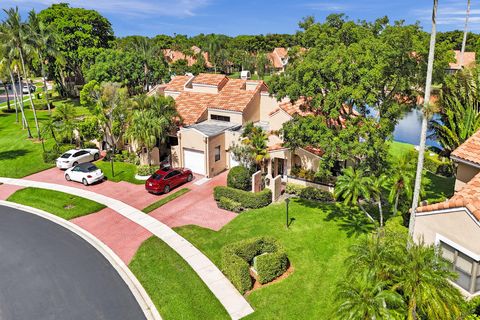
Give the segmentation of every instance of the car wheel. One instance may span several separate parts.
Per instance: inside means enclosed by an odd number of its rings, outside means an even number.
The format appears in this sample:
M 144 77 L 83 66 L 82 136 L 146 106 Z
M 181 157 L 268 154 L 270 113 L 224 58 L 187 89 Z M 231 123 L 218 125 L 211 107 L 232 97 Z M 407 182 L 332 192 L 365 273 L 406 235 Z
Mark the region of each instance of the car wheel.
M 74 162 L 73 164 L 73 168 L 74 167 L 78 165 L 78 162 Z
M 71 181 L 71 179 L 69 175 L 67 174 L 66 173 L 65 178 L 67 181 Z
M 168 185 L 164 187 L 164 192 L 165 194 L 170 192 L 170 186 Z
M 193 175 L 191 174 L 189 174 L 187 178 L 188 183 L 189 182 L 193 180 Z
M 88 186 L 88 182 L 85 178 L 83 179 L 82 180 L 83 185 Z
M 97 161 L 99 159 L 99 155 L 100 154 L 96 153 L 94 155 L 94 161 Z

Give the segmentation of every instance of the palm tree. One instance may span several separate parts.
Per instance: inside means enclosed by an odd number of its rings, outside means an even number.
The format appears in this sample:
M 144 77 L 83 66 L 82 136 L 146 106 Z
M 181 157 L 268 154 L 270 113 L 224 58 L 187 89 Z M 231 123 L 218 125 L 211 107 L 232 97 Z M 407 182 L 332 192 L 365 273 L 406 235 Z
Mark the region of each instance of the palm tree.
M 409 234 L 413 236 L 415 221 L 416 210 L 418 206 L 421 186 L 421 182 L 423 171 L 424 158 L 428 121 L 430 116 L 429 109 L 431 90 L 433 67 L 436 38 L 436 20 L 438 5 L 438 0 L 433 0 L 432 23 L 432 27 L 428 60 L 427 72 L 425 90 L 423 112 L 421 131 L 420 143 L 417 166 L 415 184 L 409 224 Z
M 141 54 L 144 72 L 144 89 L 146 92 L 149 91 L 149 74 L 150 70 L 149 59 L 153 56 L 157 55 L 160 51 L 158 47 L 154 45 L 154 44 L 149 38 L 145 37 L 134 37 L 133 40 L 133 48 L 137 53 Z
M 151 165 L 151 151 L 155 145 L 157 140 L 156 135 L 155 121 L 152 117 L 152 112 L 149 110 L 135 110 L 132 116 L 131 122 L 126 132 L 126 136 L 133 140 L 137 144 L 137 148 L 141 149 L 145 148 L 147 153 L 148 161 L 148 165 Z
M 40 62 L 43 81 L 43 89 L 46 100 L 49 113 L 51 113 L 51 108 L 49 98 L 47 84 L 46 79 L 45 64 L 49 63 L 45 58 L 44 54 L 52 56 L 57 55 L 59 51 L 55 50 L 55 45 L 54 45 L 56 36 L 52 29 L 45 26 L 33 9 L 29 12 L 28 27 L 29 39 L 29 43 L 31 47 L 36 54 Z
M 402 296 L 398 293 L 388 288 L 388 283 L 377 278 L 372 270 L 366 270 L 359 276 L 357 275 L 347 281 L 341 283 L 337 295 L 337 299 L 341 302 L 337 310 L 336 315 L 339 319 L 345 319 L 352 320 L 363 319 L 367 320 L 376 319 L 401 319 L 402 314 L 400 311 L 403 304 Z
M 8 10 L 4 10 L 8 18 L 4 21 L 5 27 L 1 29 L 4 31 L 0 36 L 0 40 L 6 42 L 10 42 L 13 44 L 20 59 L 21 65 L 21 71 L 25 80 L 27 81 L 27 85 L 29 85 L 28 80 L 27 74 L 25 66 L 25 53 L 29 51 L 30 47 L 26 45 L 27 34 L 26 25 L 21 21 L 21 17 L 18 10 L 18 6 L 15 9 L 11 8 Z M 39 141 L 41 138 L 40 129 L 37 116 L 35 107 L 33 102 L 33 98 L 29 89 L 28 91 L 30 103 L 33 113 L 38 137 Z
M 70 104 L 60 104 L 56 109 L 53 118 L 56 124 L 56 130 L 64 141 L 72 142 L 75 138 L 74 131 L 77 127 L 76 120 L 76 114 L 75 107 Z
M 348 167 L 343 170 L 341 176 L 337 178 L 335 189 L 335 197 L 338 199 L 343 199 L 344 204 L 348 205 L 351 204 L 357 204 L 366 215 L 373 223 L 375 220 L 365 209 L 362 204 L 362 200 L 370 201 L 371 197 L 371 188 L 372 180 L 370 177 L 366 176 L 364 171 L 360 169 L 355 169 L 352 167 Z
M 466 68 L 449 77 L 447 77 L 440 96 L 439 103 L 441 107 L 440 119 L 435 119 L 430 122 L 433 132 L 431 136 L 437 139 L 441 145 L 443 149 L 439 150 L 444 156 L 449 156 L 451 152 L 457 148 L 473 134 L 480 129 L 480 101 L 479 90 L 480 86 L 479 71 L 475 69 Z
M 252 125 L 254 123 L 248 123 L 245 127 L 241 137 L 243 137 L 242 144 L 246 147 L 248 151 L 251 156 L 252 160 L 263 173 L 265 163 L 270 157 L 268 150 L 268 136 L 266 132 L 260 127 Z
M 391 174 L 389 179 L 391 184 L 389 196 L 389 202 L 394 203 L 393 212 L 394 216 L 397 212 L 398 208 L 399 199 L 402 194 L 406 195 L 407 199 L 411 199 L 413 191 L 412 187 L 414 180 L 414 169 L 415 163 L 412 161 L 413 157 L 411 154 L 405 154 L 397 159 L 391 171 Z
M 446 261 L 442 258 L 438 248 L 433 246 L 427 246 L 421 241 L 415 244 L 410 238 L 408 246 L 401 246 L 402 251 L 397 253 L 401 260 L 396 271 L 394 289 L 402 292 L 407 304 L 408 311 L 407 315 L 407 319 L 411 320 L 422 319 L 458 319 L 461 313 L 461 307 L 463 299 L 458 289 L 452 286 L 448 280 L 456 278 L 456 274 L 451 272 L 451 264 Z
M 383 190 L 386 189 L 387 185 L 387 176 L 382 174 L 381 176 L 375 177 L 372 178 L 372 183 L 370 187 L 371 194 L 376 203 L 378 207 L 380 224 L 380 227 L 383 227 L 384 219 L 383 213 L 382 200 Z

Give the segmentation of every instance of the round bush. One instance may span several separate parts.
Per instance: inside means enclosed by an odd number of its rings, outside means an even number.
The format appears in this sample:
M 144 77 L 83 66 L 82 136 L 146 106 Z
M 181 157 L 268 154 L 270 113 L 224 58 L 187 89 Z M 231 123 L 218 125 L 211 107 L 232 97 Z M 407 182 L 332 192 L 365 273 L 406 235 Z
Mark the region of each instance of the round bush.
M 154 166 L 142 165 L 137 167 L 137 174 L 140 176 L 149 176 L 153 174 L 157 169 L 158 168 Z
M 227 181 L 227 185 L 230 187 L 247 191 L 251 191 L 251 175 L 248 169 L 242 166 L 237 166 L 232 168 L 228 174 Z

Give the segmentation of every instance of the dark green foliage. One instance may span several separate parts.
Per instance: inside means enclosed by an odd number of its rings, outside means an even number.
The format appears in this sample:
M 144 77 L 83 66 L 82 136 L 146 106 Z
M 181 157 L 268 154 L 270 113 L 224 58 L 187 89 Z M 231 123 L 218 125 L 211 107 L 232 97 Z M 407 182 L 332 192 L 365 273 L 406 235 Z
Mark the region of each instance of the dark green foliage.
M 55 160 L 61 155 L 65 152 L 71 149 L 74 149 L 75 147 L 74 145 L 66 144 L 68 145 L 63 145 L 59 146 L 55 145 L 51 150 L 47 150 L 43 152 L 43 161 L 46 163 L 55 163 Z
M 220 197 L 220 199 L 218 202 L 218 206 L 223 209 L 230 211 L 239 213 L 242 209 L 242 207 L 240 203 L 231 199 L 224 197 Z
M 137 166 L 137 174 L 141 176 L 149 176 L 153 174 L 157 169 L 158 171 L 158 167 L 154 166 L 144 165 L 139 165 L 141 166 Z
M 241 190 L 250 191 L 251 189 L 251 182 L 252 178 L 250 173 L 248 169 L 242 166 L 236 166 L 231 169 L 228 174 L 227 179 L 227 185 L 232 188 L 241 189 Z
M 220 198 L 223 197 L 228 198 L 241 204 L 242 208 L 251 209 L 259 208 L 267 206 L 272 202 L 272 194 L 270 189 L 265 189 L 260 192 L 254 193 L 229 187 L 223 186 L 218 186 L 214 188 L 214 198 L 216 201 L 220 201 Z
M 334 199 L 333 195 L 329 192 L 320 190 L 316 188 L 312 187 L 305 187 L 305 188 L 301 190 L 299 196 L 304 199 L 320 201 L 325 202 L 329 202 L 334 201 Z
M 259 283 L 266 283 L 274 279 L 285 272 L 288 266 L 288 259 L 284 249 L 274 238 L 268 237 L 257 237 L 226 245 L 222 248 L 221 257 L 222 270 L 234 285 L 242 294 L 251 289 L 253 284 L 250 274 L 249 269 L 252 264 L 255 257 Z

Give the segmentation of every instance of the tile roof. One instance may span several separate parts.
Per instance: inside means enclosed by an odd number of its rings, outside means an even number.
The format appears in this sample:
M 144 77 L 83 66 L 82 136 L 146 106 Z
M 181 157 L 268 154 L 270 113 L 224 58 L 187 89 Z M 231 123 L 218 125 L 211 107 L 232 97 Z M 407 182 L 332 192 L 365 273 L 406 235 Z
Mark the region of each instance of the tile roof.
M 186 55 L 182 52 L 177 50 L 167 49 L 163 49 L 162 52 L 165 59 L 168 63 L 173 63 L 179 60 L 186 60 L 189 67 L 193 65 L 197 62 L 197 58 L 196 56 Z M 202 52 L 201 51 L 201 49 L 195 46 L 192 46 L 191 49 L 192 50 L 194 54 L 198 54 L 201 53 L 204 59 L 207 67 L 211 69 L 212 65 L 209 60 L 209 56 L 208 52 Z
M 275 48 L 272 52 L 268 54 L 268 56 L 272 64 L 275 68 L 283 68 L 288 60 L 288 50 L 285 48 Z
M 230 79 L 224 75 L 214 74 L 200 74 L 191 81 L 193 83 L 217 85 L 219 89 L 218 93 L 195 92 L 195 88 L 185 88 L 185 84 L 190 78 L 187 76 L 180 76 L 174 77 L 164 90 L 167 91 L 175 91 L 180 93 L 176 99 L 176 104 L 177 110 L 182 118 L 186 126 L 197 122 L 202 116 L 208 108 L 233 111 L 239 112 L 243 112 L 249 104 L 259 92 L 267 90 L 267 88 L 263 81 L 259 81 L 235 79 Z M 252 90 L 247 90 L 246 84 L 247 82 L 256 84 Z
M 417 212 L 427 212 L 440 210 L 445 209 L 466 208 L 475 216 L 478 221 L 480 221 L 480 172 L 471 180 L 465 185 L 463 189 L 458 192 L 450 199 L 444 202 L 440 203 L 423 206 L 417 208 Z
M 205 73 L 197 75 L 193 80 L 192 83 L 195 84 L 201 84 L 214 86 L 221 87 L 228 81 L 228 79 L 225 75 L 221 74 L 212 74 Z
M 464 52 L 464 54 L 462 66 L 469 66 L 473 65 L 476 61 L 476 53 L 474 52 Z M 450 70 L 451 69 L 459 69 L 461 68 L 460 63 L 460 59 L 461 51 L 459 50 L 454 50 L 455 56 L 455 62 L 453 62 L 449 63 Z
M 480 129 L 468 139 L 461 145 L 451 153 L 451 156 L 464 160 L 466 160 L 476 164 L 480 164 Z
M 313 114 L 312 112 L 307 110 L 308 109 L 308 105 L 307 100 L 303 97 L 302 97 L 296 101 L 292 102 L 293 101 L 286 101 L 279 104 L 278 108 L 269 113 L 272 115 L 280 110 L 280 109 L 286 112 L 291 116 L 295 116 L 293 115 L 298 114 L 304 116 Z

